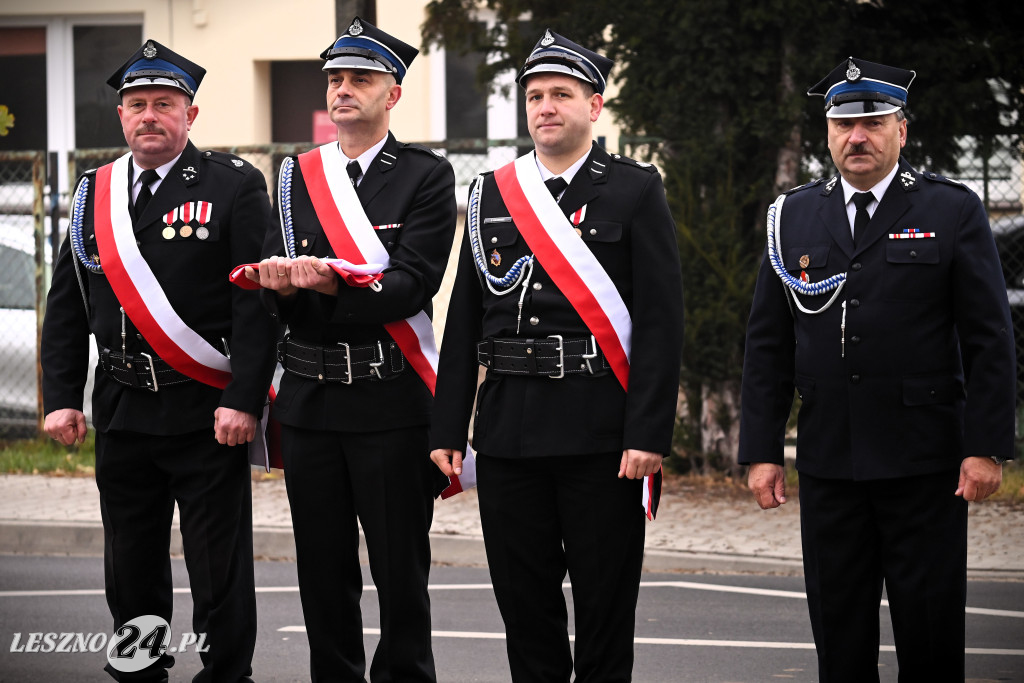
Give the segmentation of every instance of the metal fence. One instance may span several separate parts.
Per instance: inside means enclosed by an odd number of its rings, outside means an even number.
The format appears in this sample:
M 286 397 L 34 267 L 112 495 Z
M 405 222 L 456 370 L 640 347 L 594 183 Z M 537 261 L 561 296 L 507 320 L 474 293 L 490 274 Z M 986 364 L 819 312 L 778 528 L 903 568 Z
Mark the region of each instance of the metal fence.
M 53 256 L 67 226 L 68 191 L 49 192 L 56 182 L 47 178 L 55 174 L 56 155 L 39 152 L 0 153 L 0 365 L 0 439 L 34 433 L 41 424 L 41 394 L 39 390 L 38 339 Z M 1017 370 L 1018 406 L 1024 406 L 1024 222 L 1022 161 L 1005 151 L 984 157 L 975 141 L 964 140 L 960 173 L 952 174 L 976 191 L 985 201 L 1002 262 L 1016 335 L 1018 359 Z M 463 207 L 468 185 L 478 173 L 497 168 L 533 146 L 528 138 L 505 140 L 456 140 L 422 143 L 447 157 L 455 169 L 458 201 Z M 278 170 L 284 157 L 312 148 L 310 144 L 293 145 L 258 145 L 215 148 L 239 155 L 262 170 L 270 188 L 275 187 Z M 123 149 L 78 149 L 68 160 L 68 177 L 74 180 L 85 170 L 113 161 L 128 150 Z M 645 141 L 621 139 L 621 144 L 631 146 Z

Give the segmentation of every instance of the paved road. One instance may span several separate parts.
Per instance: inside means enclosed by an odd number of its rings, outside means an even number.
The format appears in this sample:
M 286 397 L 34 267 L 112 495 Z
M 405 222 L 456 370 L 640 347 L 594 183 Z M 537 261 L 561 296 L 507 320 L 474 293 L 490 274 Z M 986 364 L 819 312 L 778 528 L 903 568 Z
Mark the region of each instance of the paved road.
M 799 576 L 644 574 L 638 612 L 635 680 L 641 683 L 812 681 L 816 679 L 813 649 Z M 24 644 L 30 632 L 108 633 L 109 619 L 102 593 L 102 561 L 98 558 L 4 556 L 0 558 L 0 682 L 105 681 L 103 654 L 10 652 L 15 632 Z M 485 568 L 436 567 L 431 573 L 435 651 L 440 682 L 509 681 L 502 628 Z M 974 681 L 1024 681 L 1024 582 L 970 581 L 968 599 L 968 679 Z M 256 567 L 260 623 L 254 667 L 257 681 L 278 682 L 308 680 L 306 643 L 296 588 L 295 567 L 291 562 L 258 562 Z M 172 643 L 189 630 L 190 603 L 183 563 L 175 559 L 176 604 Z M 363 605 L 367 652 L 375 648 L 377 619 L 375 594 L 368 576 Z M 884 607 L 880 675 L 884 682 L 896 682 L 896 662 Z M 189 681 L 199 657 L 190 652 L 179 656 L 170 681 Z

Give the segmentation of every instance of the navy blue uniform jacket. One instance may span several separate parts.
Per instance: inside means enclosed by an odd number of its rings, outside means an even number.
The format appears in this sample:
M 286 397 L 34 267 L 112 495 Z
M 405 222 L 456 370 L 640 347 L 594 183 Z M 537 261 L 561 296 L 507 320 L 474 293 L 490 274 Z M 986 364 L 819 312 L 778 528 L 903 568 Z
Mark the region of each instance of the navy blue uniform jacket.
M 391 258 L 391 267 L 385 271 L 380 292 L 340 284 L 337 297 L 301 289 L 293 301 L 282 301 L 269 289 L 262 292 L 264 305 L 285 324 L 294 339 L 327 347 L 343 342 L 358 347 L 392 340 L 383 324 L 405 319 L 423 310 L 430 312 L 431 300 L 440 286 L 454 237 L 457 213 L 454 191 L 454 172 L 449 162 L 423 147 L 398 142 L 390 132 L 384 145 L 365 173 L 355 191 L 372 226 L 399 226 L 375 230 Z M 322 384 L 285 372 L 274 406 L 274 414 L 283 424 L 314 430 L 363 432 L 429 425 L 432 398 L 427 387 L 407 362 L 404 372 L 385 381 L 359 380 L 349 385 L 338 383 Z M 314 210 L 297 160 L 292 183 L 292 207 L 296 254 L 320 257 L 335 256 Z M 277 225 L 264 244 L 264 257 L 285 254 L 283 235 Z
M 123 430 L 160 435 L 182 434 L 214 426 L 214 409 L 221 406 L 261 416 L 275 364 L 275 324 L 262 308 L 257 293 L 231 285 L 228 278 L 234 266 L 258 260 L 262 241 L 271 221 L 271 207 L 263 173 L 238 157 L 218 152 L 201 152 L 190 141 L 133 227 L 139 247 L 172 306 L 184 322 L 218 350 L 230 349 L 232 380 L 223 390 L 195 381 L 163 387 L 156 392 L 129 388 L 110 379 L 98 368 L 93 395 L 93 421 L 98 431 Z M 87 374 L 89 333 L 95 334 L 97 345 L 120 354 L 122 318 L 118 302 L 104 274 L 92 274 L 79 264 L 91 312 L 87 317 L 75 271 L 74 256 L 66 239 L 55 267 L 44 321 L 41 350 L 45 413 L 64 408 L 80 409 Z M 187 202 L 210 201 L 212 210 L 206 239 L 200 239 L 194 229 L 188 237 L 180 236 L 181 220 L 174 222 L 175 237 L 165 240 L 165 214 Z M 84 248 L 90 257 L 98 253 L 93 228 L 94 172 L 87 173 L 90 184 L 83 225 Z M 125 345 L 127 354 L 155 353 L 128 319 Z M 129 182 L 126 177 L 111 182 Z
M 781 213 L 782 259 L 790 275 L 805 270 L 812 283 L 838 273 L 848 273 L 845 288 L 832 307 L 818 315 L 808 315 L 787 304 L 787 292 L 765 257 L 759 271 L 747 335 L 742 388 L 742 413 L 739 462 L 782 464 L 784 431 L 795 387 L 802 399 L 798 423 L 797 469 L 818 478 L 873 480 L 927 474 L 958 468 L 964 456 L 1013 455 L 1015 359 L 1013 337 L 1005 286 L 988 220 L 978 196 L 961 184 L 931 173 L 919 174 L 901 158 L 898 171 L 855 249 L 838 178 L 813 183 L 788 193 Z M 893 239 L 889 235 L 915 229 L 935 236 L 919 239 Z M 800 298 L 805 307 L 818 310 L 831 294 Z M 844 358 L 842 339 L 843 301 L 846 305 Z
M 628 394 L 610 371 L 599 377 L 573 375 L 557 378 L 488 374 L 478 393 L 473 445 L 481 454 L 499 457 L 527 457 L 618 452 L 626 448 L 669 454 L 674 424 L 683 329 L 682 281 L 674 228 L 660 175 L 653 167 L 608 153 L 596 144 L 558 203 L 567 214 L 587 205 L 580 236 L 610 276 L 630 313 L 633 329 Z M 576 338 L 589 337 L 590 331 L 538 261 L 535 265 L 525 296 L 517 331 L 521 286 L 507 296 L 496 296 L 483 286 L 467 237 L 462 244 L 457 275 L 447 317 L 440 361 L 431 448 L 464 449 L 478 375 L 476 342 L 488 337 L 542 339 L 555 334 Z M 519 257 L 531 253 L 502 200 L 492 173 L 483 175 L 481 237 L 492 276 L 502 277 Z M 491 264 L 493 250 L 501 254 L 498 266 Z

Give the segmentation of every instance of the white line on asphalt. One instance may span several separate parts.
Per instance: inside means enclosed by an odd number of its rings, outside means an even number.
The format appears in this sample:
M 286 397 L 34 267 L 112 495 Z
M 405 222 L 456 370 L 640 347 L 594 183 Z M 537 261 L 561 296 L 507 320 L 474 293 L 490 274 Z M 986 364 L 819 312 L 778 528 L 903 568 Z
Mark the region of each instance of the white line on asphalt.
M 636 637 L 633 643 L 648 645 L 668 645 L 702 647 L 719 647 L 792 650 L 814 650 L 814 643 L 766 641 L 742 641 Z M 505 639 L 505 634 L 492 632 L 432 631 L 432 637 L 443 638 L 478 639 Z M 1024 650 L 984 648 L 966 648 L 966 654 L 1024 656 Z M 307 631 L 304 626 L 286 626 L 278 629 L 278 632 L 298 633 Z M 364 635 L 380 635 L 381 631 L 377 628 L 363 628 Z M 895 646 L 881 645 L 880 650 L 886 652 L 895 652 Z M 569 640 L 574 642 L 574 636 L 570 635 Z
M 806 594 L 798 591 L 789 591 L 684 581 L 653 581 L 640 583 L 640 587 L 653 588 L 664 587 L 788 598 L 806 599 Z M 21 591 L 0 591 L 0 598 L 13 597 L 48 597 L 104 595 L 103 589 L 83 589 L 83 590 Z M 1013 618 L 1024 618 L 1024 611 L 1020 611 L 967 607 L 965 611 L 969 614 Z M 476 584 L 429 584 L 429 590 L 492 590 L 492 584 L 486 583 Z M 254 590 L 258 593 L 298 593 L 298 588 L 294 586 L 280 586 L 278 587 L 258 587 Z M 175 594 L 189 594 L 190 588 L 173 588 Z M 363 592 L 371 592 L 377 590 L 373 584 L 363 586 Z M 881 600 L 881 606 L 888 608 L 889 604 L 887 600 Z M 562 588 L 571 588 L 571 583 L 565 582 Z

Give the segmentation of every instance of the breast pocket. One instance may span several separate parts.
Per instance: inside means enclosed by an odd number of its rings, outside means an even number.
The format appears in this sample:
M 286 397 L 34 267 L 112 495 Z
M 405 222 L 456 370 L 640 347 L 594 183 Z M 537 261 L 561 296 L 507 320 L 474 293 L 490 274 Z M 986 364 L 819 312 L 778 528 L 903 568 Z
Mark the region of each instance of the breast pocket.
M 480 228 L 480 244 L 489 273 L 497 277 L 501 277 L 506 274 L 516 259 L 525 253 L 525 243 L 515 225 L 511 222 L 485 223 Z
M 808 245 L 788 247 L 783 248 L 783 259 L 784 267 L 792 274 L 797 274 L 802 271 L 812 271 L 827 267 L 830 250 L 830 244 Z
M 623 230 L 622 224 L 618 222 L 596 221 L 586 221 L 578 227 L 581 237 L 585 242 L 600 243 L 611 243 L 621 241 Z
M 294 241 L 295 255 L 300 256 L 305 255 L 310 256 L 314 256 L 317 232 L 297 230 L 294 230 Z M 319 256 L 325 256 L 328 254 L 319 254 Z
M 943 287 L 937 279 L 941 273 L 941 257 L 938 242 L 933 239 L 919 240 L 891 240 L 886 245 L 885 284 L 887 298 L 891 300 L 917 300 L 931 298 L 942 295 Z

